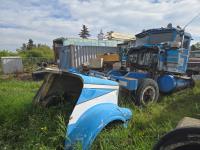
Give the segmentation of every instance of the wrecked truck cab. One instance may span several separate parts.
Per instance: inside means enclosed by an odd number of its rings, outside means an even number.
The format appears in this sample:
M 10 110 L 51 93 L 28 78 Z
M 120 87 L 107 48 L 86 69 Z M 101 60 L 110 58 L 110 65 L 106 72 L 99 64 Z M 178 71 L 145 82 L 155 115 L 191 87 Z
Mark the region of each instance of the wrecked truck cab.
M 111 123 L 117 121 L 122 121 L 125 125 L 131 117 L 133 112 L 126 108 L 122 108 L 118 106 L 118 95 L 119 87 L 118 83 L 113 81 L 84 75 L 77 73 L 73 73 L 61 70 L 47 70 L 48 74 L 45 79 L 42 85 L 34 98 L 33 102 L 42 106 L 47 107 L 68 103 L 70 105 L 70 109 L 66 109 L 70 115 L 69 120 L 67 126 L 66 136 L 67 138 L 65 142 L 65 149 L 73 149 L 73 146 L 80 142 L 84 150 L 89 149 L 92 143 L 96 137 L 104 127 Z

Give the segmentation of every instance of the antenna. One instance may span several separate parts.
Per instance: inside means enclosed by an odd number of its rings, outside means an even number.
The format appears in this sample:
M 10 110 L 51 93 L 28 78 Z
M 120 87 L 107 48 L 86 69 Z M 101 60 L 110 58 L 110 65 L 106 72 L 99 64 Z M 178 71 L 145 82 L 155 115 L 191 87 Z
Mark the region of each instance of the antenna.
M 195 16 L 184 26 L 183 31 L 183 35 L 181 43 L 181 47 L 183 50 L 183 45 L 185 37 L 185 34 L 184 34 L 186 27 L 190 24 L 197 18 L 200 16 L 200 12 Z
M 200 16 L 200 12 L 194 17 L 184 26 L 183 30 L 185 30 L 186 27 L 190 24 L 197 18 Z

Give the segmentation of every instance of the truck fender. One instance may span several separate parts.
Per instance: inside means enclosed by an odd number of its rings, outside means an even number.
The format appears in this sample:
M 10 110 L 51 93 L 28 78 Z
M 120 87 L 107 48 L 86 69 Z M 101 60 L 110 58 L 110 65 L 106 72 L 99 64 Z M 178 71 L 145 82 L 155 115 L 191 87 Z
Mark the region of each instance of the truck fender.
M 89 149 L 92 143 L 96 137 L 101 131 L 105 126 L 114 121 L 121 121 L 125 123 L 131 118 L 132 114 L 132 113 L 129 109 L 125 108 L 121 108 L 115 104 L 109 103 L 105 103 L 103 104 L 99 104 L 87 110 L 80 118 L 75 124 L 68 125 L 68 126 L 67 132 L 68 140 L 66 140 L 65 147 L 70 147 L 78 142 L 82 143 L 82 149 L 85 150 Z

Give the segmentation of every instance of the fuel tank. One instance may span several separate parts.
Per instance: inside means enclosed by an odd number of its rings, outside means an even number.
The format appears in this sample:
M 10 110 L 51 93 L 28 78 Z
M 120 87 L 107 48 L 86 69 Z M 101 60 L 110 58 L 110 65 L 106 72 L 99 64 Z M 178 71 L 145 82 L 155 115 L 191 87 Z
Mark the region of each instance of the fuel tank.
M 194 81 L 190 78 L 184 78 L 176 77 L 172 75 L 161 75 L 163 76 L 159 76 L 157 80 L 157 81 L 159 88 L 160 92 L 165 93 L 170 93 L 170 92 L 182 89 L 189 87 L 195 86 L 194 85 Z

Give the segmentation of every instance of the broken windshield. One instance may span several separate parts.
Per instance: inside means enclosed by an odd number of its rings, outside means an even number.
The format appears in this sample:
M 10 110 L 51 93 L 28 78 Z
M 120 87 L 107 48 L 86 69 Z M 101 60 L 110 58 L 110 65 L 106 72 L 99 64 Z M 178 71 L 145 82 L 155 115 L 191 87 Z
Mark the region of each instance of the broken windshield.
M 166 33 L 162 33 L 150 34 L 140 38 L 137 37 L 136 42 L 136 46 L 140 46 L 146 44 L 159 44 L 163 42 L 168 42 L 173 41 L 173 34 L 172 32 L 168 32 Z

